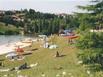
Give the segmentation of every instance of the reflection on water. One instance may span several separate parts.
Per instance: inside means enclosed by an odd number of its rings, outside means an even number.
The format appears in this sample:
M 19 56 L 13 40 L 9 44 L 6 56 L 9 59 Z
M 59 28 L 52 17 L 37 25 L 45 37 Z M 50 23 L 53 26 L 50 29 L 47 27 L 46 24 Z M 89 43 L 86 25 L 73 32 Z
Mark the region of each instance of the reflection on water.
M 15 35 L 0 35 L 0 45 L 8 43 L 16 42 L 28 37 L 28 36 Z

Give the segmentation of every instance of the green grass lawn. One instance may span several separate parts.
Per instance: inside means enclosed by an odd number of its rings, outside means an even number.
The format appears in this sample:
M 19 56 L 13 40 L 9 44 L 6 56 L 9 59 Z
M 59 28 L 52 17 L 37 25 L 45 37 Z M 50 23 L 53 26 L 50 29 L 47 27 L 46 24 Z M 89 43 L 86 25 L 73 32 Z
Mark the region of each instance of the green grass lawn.
M 39 64 L 35 67 L 29 69 L 23 70 L 21 70 L 19 74 L 22 75 L 27 75 L 29 77 L 41 77 L 42 73 L 46 74 L 45 75 L 45 77 L 103 77 L 102 72 L 92 72 L 92 75 L 90 76 L 87 74 L 86 69 L 84 66 L 85 65 L 78 65 L 77 63 L 78 61 L 77 54 L 79 50 L 73 46 L 69 46 L 66 39 L 62 37 L 57 37 L 56 39 L 56 43 L 59 47 L 56 49 L 51 49 L 53 50 L 42 48 L 40 46 L 41 42 L 38 42 L 34 43 L 32 47 L 25 48 L 25 50 L 29 50 L 31 49 L 38 48 L 38 50 L 33 51 L 31 55 L 27 55 L 24 60 L 16 61 L 11 61 L 5 58 L 3 54 L 3 56 L 0 56 L 0 59 L 6 59 L 3 62 L 5 66 L 6 67 L 0 67 L 1 68 L 11 68 L 19 66 L 27 61 L 28 65 L 37 63 Z M 8 77 L 17 77 L 17 72 L 15 71 L 11 71 L 7 72 L 0 72 L 0 77 L 2 77 L 6 74 L 8 74 Z M 60 51 L 58 52 L 62 55 L 66 55 L 65 56 L 61 57 L 55 57 L 56 51 Z M 61 74 L 64 72 L 66 72 L 66 75 L 64 76 Z M 60 75 L 61 76 L 56 76 L 56 75 Z

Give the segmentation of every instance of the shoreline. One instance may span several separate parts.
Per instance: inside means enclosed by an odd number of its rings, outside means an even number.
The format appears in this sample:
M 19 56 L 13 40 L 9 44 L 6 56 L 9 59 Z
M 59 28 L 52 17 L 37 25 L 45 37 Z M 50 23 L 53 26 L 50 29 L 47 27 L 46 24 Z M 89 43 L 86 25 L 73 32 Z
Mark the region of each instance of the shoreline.
M 9 44 L 5 43 L 7 44 L 0 45 L 0 55 L 3 55 L 11 52 L 15 52 L 15 48 L 16 50 L 17 46 L 21 46 L 19 47 L 22 48 L 30 46 L 32 43 L 33 42 L 28 42 L 28 41 L 24 39 L 25 41 L 26 42 L 20 41 L 14 42 Z M 31 41 L 33 41 L 32 39 Z M 27 38 L 26 37 L 26 39 L 27 39 Z M 36 39 L 35 40 L 36 42 Z

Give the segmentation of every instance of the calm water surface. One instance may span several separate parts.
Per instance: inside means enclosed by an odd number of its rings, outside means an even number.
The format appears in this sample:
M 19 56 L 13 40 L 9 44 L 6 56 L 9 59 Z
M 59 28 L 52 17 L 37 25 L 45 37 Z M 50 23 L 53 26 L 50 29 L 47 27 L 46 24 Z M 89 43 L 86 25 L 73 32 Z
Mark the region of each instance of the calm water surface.
M 28 36 L 15 35 L 0 35 L 0 45 L 7 44 L 7 43 L 11 43 L 19 41 L 23 39 L 28 38 Z

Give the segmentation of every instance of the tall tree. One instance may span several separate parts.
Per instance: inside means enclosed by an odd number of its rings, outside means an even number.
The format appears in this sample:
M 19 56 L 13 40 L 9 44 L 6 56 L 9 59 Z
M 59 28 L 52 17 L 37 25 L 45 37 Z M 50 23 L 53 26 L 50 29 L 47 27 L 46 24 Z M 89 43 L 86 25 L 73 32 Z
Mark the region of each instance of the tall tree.
M 96 27 L 99 28 L 103 27 L 103 0 L 96 0 L 94 1 L 90 1 L 93 3 L 91 5 L 83 6 L 78 6 L 78 8 L 89 11 L 85 13 L 77 13 L 77 14 L 79 17 L 79 21 L 83 23 L 80 23 L 80 27 L 84 27 L 85 29 L 89 27 L 96 28 Z M 86 26 L 87 26 L 87 27 L 86 28 Z
M 81 33 L 81 37 L 82 38 L 78 39 L 77 43 L 77 47 L 81 48 L 82 50 L 82 51 L 79 55 L 79 56 L 83 61 L 83 62 L 87 64 L 91 64 L 95 65 L 97 64 L 101 67 L 103 68 L 103 54 L 102 56 L 103 52 L 103 41 L 102 43 L 103 39 L 103 35 L 100 31 L 100 33 L 96 33 L 92 32 L 94 33 L 88 32 L 90 33 L 86 32 L 86 34 L 84 31 L 82 35 Z M 103 27 L 103 0 L 95 0 L 97 1 L 92 1 L 93 3 L 92 5 L 84 6 L 79 6 L 79 8 L 88 10 L 88 12 L 86 13 L 79 13 L 78 16 L 80 16 L 79 19 L 80 23 L 80 27 L 83 31 L 84 30 L 91 26 L 93 28 L 97 27 L 99 28 Z

